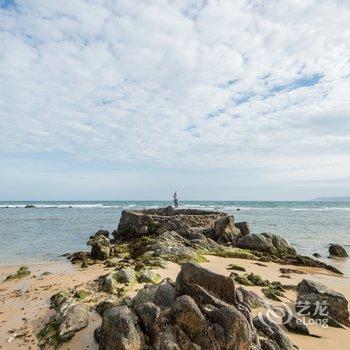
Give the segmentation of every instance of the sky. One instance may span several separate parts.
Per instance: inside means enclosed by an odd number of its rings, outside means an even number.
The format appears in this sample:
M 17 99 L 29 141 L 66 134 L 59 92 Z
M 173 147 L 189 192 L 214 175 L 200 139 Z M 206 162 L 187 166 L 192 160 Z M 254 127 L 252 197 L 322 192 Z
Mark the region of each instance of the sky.
M 350 195 L 350 1 L 346 0 L 147 0 L 143 1 L 131 0 L 0 0 L 0 200 L 168 199 L 177 189 L 182 199 L 245 200 L 302 200 L 316 197 Z

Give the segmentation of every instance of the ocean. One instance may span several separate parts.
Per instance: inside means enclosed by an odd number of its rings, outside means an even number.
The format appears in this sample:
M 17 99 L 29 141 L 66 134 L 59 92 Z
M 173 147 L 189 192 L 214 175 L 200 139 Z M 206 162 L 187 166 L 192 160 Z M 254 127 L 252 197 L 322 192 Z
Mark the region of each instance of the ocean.
M 58 201 L 46 202 L 0 202 L 0 265 L 6 265 L 58 260 L 63 253 L 89 249 L 86 242 L 90 236 L 100 229 L 105 229 L 112 231 L 117 228 L 122 209 L 151 208 L 163 207 L 172 204 L 168 201 Z M 325 259 L 328 254 L 328 247 L 330 243 L 337 243 L 342 245 L 350 252 L 350 202 L 345 203 L 333 202 L 315 202 L 215 201 L 183 201 L 179 207 L 205 209 L 223 211 L 234 215 L 237 221 L 246 221 L 250 223 L 253 233 L 268 232 L 278 233 L 287 238 L 300 253 L 308 255 L 318 251 Z M 33 204 L 36 208 L 24 208 L 29 204 Z

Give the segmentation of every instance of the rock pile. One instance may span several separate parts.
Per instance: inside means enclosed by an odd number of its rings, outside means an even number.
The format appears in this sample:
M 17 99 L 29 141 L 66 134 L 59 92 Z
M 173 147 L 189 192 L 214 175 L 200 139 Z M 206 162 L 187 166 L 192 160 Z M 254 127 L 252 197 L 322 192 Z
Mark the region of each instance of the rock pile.
M 134 260 L 144 261 L 146 266 L 157 264 L 157 259 L 164 259 L 179 263 L 190 261 L 201 262 L 206 261 L 204 255 L 215 255 L 225 257 L 234 257 L 277 262 L 275 263 L 325 268 L 336 273 L 342 274 L 336 268 L 321 261 L 305 256 L 299 255 L 287 240 L 279 235 L 270 233 L 252 234 L 248 222 L 236 223 L 233 216 L 221 212 L 190 209 L 179 209 L 175 210 L 171 207 L 166 208 L 137 210 L 123 210 L 117 230 L 113 231 L 113 239 L 109 240 L 109 232 L 101 230 L 91 237 L 88 243 L 91 247 L 91 253 L 78 252 L 69 256 L 73 262 L 82 262 L 82 268 L 99 261 L 108 261 L 108 266 L 115 263 L 109 259 L 120 258 L 130 258 Z M 337 252 L 341 251 L 337 247 Z
M 115 306 L 111 304 L 104 310 L 102 324 L 95 332 L 95 336 L 99 343 L 99 350 L 106 350 L 116 349 L 125 350 L 134 350 L 150 348 L 157 350 L 184 349 L 211 349 L 215 350 L 228 349 L 252 350 L 267 349 L 260 344 L 268 341 L 271 349 L 294 349 L 293 345 L 277 325 L 271 324 L 267 327 L 260 324 L 258 320 L 253 320 L 250 307 L 246 299 L 253 300 L 252 304 L 260 303 L 259 298 L 253 293 L 247 292 L 242 289 L 237 293 L 233 279 L 209 271 L 193 263 L 184 263 L 175 283 L 168 279 L 157 285 L 147 285 L 126 305 Z

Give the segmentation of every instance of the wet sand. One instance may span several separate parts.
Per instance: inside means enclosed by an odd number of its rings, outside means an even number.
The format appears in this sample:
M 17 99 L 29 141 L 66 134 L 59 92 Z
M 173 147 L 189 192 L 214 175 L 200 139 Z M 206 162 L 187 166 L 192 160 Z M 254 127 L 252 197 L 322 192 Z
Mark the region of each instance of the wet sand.
M 53 313 L 49 308 L 49 297 L 60 291 L 72 291 L 86 289 L 93 293 L 82 301 L 91 307 L 89 327 L 77 332 L 71 341 L 63 344 L 62 349 L 98 349 L 98 345 L 93 338 L 93 331 L 101 322 L 101 317 L 92 309 L 93 305 L 106 298 L 108 294 L 98 291 L 96 279 L 101 275 L 111 272 L 115 268 L 107 268 L 100 264 L 91 266 L 87 269 L 82 269 L 67 262 L 59 262 L 45 263 L 28 265 L 31 275 L 19 280 L 1 282 L 0 287 L 0 349 L 37 349 L 36 334 Z M 302 275 L 292 273 L 290 279 L 280 277 L 280 265 L 273 263 L 265 263 L 266 267 L 256 265 L 255 261 L 209 256 L 209 262 L 200 265 L 220 274 L 229 275 L 231 271 L 226 268 L 231 262 L 245 267 L 247 272 L 253 272 L 270 281 L 279 281 L 284 284 L 297 284 L 304 278 L 309 278 L 323 283 L 335 290 L 344 294 L 346 298 L 350 301 L 350 271 L 343 271 L 345 276 L 336 275 L 322 269 L 290 266 L 286 265 L 282 267 L 298 269 L 306 273 Z M 309 327 L 311 333 L 321 336 L 320 339 L 295 334 L 287 332 L 291 340 L 302 349 L 306 350 L 347 349 L 350 343 L 350 329 L 324 328 L 315 325 Z M 180 269 L 180 265 L 168 262 L 166 269 L 154 270 L 162 276 L 162 278 L 169 277 L 174 281 Z M 19 266 L 0 267 L 0 281 L 4 280 L 7 275 L 16 271 Z M 296 298 L 296 292 L 288 291 L 285 296 L 284 302 L 292 306 Z M 131 298 L 143 286 L 138 283 L 129 294 Z M 243 287 L 255 291 L 262 296 L 261 287 Z M 280 305 L 278 302 L 268 301 L 275 305 Z M 255 314 L 262 310 L 254 310 Z M 42 276 L 45 271 L 50 273 Z

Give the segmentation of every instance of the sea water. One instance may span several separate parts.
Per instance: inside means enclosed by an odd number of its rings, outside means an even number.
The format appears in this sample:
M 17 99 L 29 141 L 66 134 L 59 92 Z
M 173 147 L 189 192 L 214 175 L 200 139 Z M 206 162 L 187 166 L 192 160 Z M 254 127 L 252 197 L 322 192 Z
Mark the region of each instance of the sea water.
M 0 202 L 0 265 L 4 265 L 43 261 L 48 260 L 57 260 L 63 253 L 90 249 L 85 244 L 90 236 L 100 229 L 106 229 L 110 231 L 116 229 L 123 209 L 153 208 L 168 206 L 172 203 L 168 201 L 90 201 L 56 202 Z M 326 258 L 328 254 L 328 247 L 330 243 L 337 243 L 342 245 L 350 252 L 350 203 L 328 202 L 276 202 L 208 201 L 183 201 L 180 207 L 223 211 L 234 215 L 237 221 L 246 221 L 251 223 L 252 233 L 269 232 L 281 234 L 290 241 L 299 253 L 310 255 L 316 251 Z M 24 208 L 30 203 L 36 208 Z

